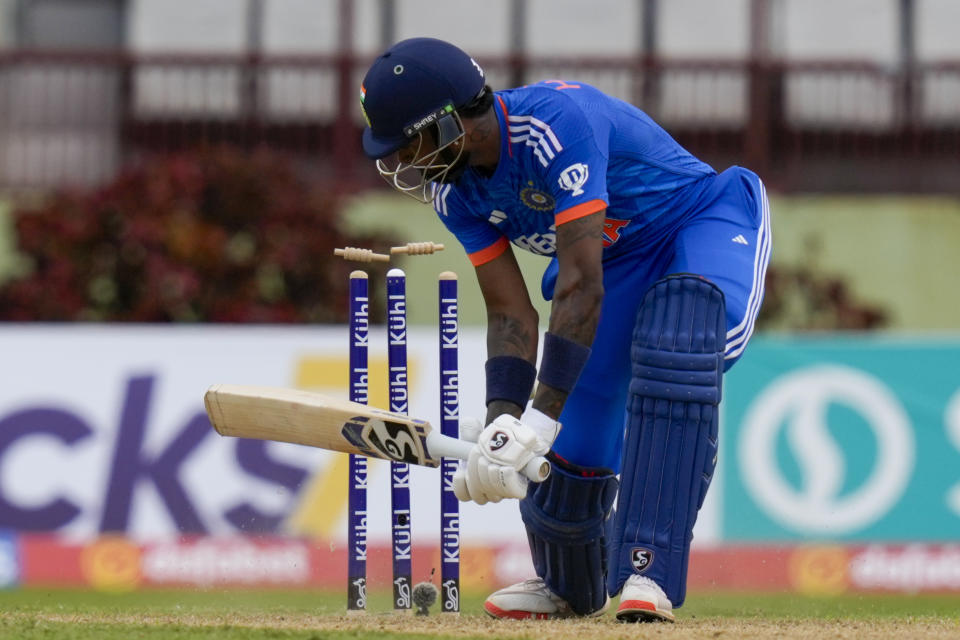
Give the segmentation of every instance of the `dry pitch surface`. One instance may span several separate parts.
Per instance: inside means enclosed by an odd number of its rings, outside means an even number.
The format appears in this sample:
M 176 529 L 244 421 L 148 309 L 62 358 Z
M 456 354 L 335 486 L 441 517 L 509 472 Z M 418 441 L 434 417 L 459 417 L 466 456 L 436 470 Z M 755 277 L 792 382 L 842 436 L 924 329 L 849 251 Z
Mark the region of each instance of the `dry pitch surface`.
M 618 624 L 612 615 L 589 621 L 498 621 L 481 614 L 482 594 L 465 597 L 462 616 L 436 614 L 426 617 L 388 613 L 387 593 L 371 597 L 371 613 L 345 616 L 342 594 L 301 591 L 194 591 L 148 590 L 116 595 L 89 591 L 32 589 L 0 591 L 0 639 L 115 640 L 132 638 L 189 640 L 266 638 L 299 640 L 375 638 L 382 640 L 464 638 L 542 640 L 614 640 L 632 638 L 716 639 L 721 638 L 800 638 L 804 640 L 847 638 L 960 638 L 960 595 L 931 596 L 853 595 L 830 598 L 806 598 L 790 594 L 694 594 L 678 615 L 678 624 Z
M 960 622 L 956 619 L 930 617 L 911 619 L 868 620 L 764 619 L 740 620 L 714 617 L 684 620 L 674 625 L 651 624 L 631 625 L 618 623 L 611 617 L 589 621 L 494 621 L 483 615 L 465 614 L 460 616 L 434 615 L 427 618 L 384 613 L 359 616 L 285 615 L 249 615 L 234 613 L 223 615 L 196 615 L 97 613 L 63 613 L 0 612 L 0 634 L 4 637 L 84 638 L 131 637 L 164 638 L 264 637 L 275 638 L 494 638 L 525 640 L 623 640 L 641 637 L 686 639 L 749 638 L 856 639 L 921 638 L 960 638 Z

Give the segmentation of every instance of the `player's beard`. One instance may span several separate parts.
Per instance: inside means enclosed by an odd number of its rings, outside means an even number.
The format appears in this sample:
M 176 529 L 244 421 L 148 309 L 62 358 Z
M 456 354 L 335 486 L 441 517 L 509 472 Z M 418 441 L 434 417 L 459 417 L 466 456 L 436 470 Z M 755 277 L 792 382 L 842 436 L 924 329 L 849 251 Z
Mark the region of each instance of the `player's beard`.
M 461 153 L 458 159 L 453 157 L 452 149 L 444 149 L 440 155 L 441 160 L 443 160 L 446 165 L 449 161 L 449 168 L 433 178 L 426 176 L 428 180 L 444 184 L 456 183 L 462 176 L 469 165 L 469 153 Z M 444 156 L 449 153 L 448 157 Z
M 448 143 L 436 152 L 436 160 L 437 168 L 430 167 L 424 171 L 423 176 L 426 181 L 444 184 L 456 183 L 469 165 L 469 153 L 462 148 L 463 142 L 462 126 L 461 134 L 458 140 Z M 432 128 L 429 133 L 431 140 L 435 146 L 440 145 L 440 134 L 438 130 Z

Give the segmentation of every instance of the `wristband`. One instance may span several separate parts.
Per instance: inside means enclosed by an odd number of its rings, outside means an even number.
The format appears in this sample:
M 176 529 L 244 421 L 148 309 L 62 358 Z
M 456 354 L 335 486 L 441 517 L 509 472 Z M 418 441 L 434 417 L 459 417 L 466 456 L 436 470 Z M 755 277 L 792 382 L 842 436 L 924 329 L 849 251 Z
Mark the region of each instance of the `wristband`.
M 554 388 L 569 394 L 573 389 L 591 353 L 590 348 L 550 332 L 546 332 L 544 336 L 544 346 L 538 378 L 539 381 Z
M 525 359 L 514 356 L 495 356 L 487 360 L 485 365 L 486 375 L 486 405 L 497 400 L 503 400 L 511 402 L 522 408 L 526 406 L 532 391 L 536 376 L 536 367 Z

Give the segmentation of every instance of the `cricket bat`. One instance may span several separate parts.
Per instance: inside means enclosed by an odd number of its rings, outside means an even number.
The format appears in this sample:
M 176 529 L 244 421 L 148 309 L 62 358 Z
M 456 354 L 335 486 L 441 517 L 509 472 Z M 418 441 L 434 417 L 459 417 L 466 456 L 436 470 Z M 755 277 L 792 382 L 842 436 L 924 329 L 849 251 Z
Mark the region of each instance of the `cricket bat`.
M 213 427 L 221 435 L 284 442 L 432 467 L 439 466 L 443 457 L 467 459 L 474 443 L 443 435 L 426 421 L 365 405 L 302 390 L 260 386 L 217 384 L 208 389 L 204 398 L 207 413 Z M 536 457 L 528 463 L 521 472 L 530 480 L 540 483 L 550 475 L 550 464 L 544 457 Z

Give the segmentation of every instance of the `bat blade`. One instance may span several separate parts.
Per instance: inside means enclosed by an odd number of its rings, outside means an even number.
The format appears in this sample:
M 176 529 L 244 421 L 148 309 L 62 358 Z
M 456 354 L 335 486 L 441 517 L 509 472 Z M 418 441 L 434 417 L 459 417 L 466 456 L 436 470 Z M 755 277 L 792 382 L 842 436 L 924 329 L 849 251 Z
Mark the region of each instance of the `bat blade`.
M 427 437 L 433 430 L 428 422 L 364 405 L 302 390 L 257 386 L 218 384 L 209 388 L 204 398 L 208 416 L 215 430 L 222 435 L 293 443 L 434 467 L 439 465 L 441 459 L 427 447 Z
M 442 456 L 467 460 L 473 443 L 443 435 L 426 421 L 362 404 L 303 390 L 263 386 L 215 384 L 206 391 L 204 398 L 207 414 L 213 427 L 220 435 L 291 443 L 432 467 L 439 466 Z M 547 479 L 551 466 L 545 458 L 539 457 L 530 461 L 523 470 L 524 475 L 537 482 Z

